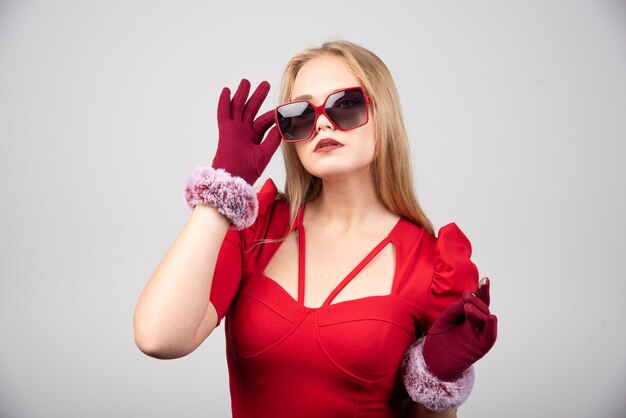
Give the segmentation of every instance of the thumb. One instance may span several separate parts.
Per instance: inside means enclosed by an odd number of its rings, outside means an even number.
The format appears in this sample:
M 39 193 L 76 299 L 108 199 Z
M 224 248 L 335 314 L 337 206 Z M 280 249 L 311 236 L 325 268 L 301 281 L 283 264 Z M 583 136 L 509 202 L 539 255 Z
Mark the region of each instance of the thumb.
M 475 293 L 478 298 L 484 302 L 487 306 L 487 308 L 490 304 L 490 281 L 487 277 L 483 277 L 480 281 L 479 286 Z
M 254 120 L 252 127 L 254 132 L 261 138 L 265 132 L 275 123 L 275 110 L 271 110 L 264 113 Z

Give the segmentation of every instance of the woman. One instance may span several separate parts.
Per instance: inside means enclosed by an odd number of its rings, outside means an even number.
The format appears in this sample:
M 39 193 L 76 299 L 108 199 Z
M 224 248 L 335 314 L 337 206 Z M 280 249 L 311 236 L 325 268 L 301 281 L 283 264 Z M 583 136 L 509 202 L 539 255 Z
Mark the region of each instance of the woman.
M 348 42 L 331 42 L 299 54 L 290 61 L 284 73 L 281 106 L 254 119 L 270 88 L 264 81 L 247 100 L 251 84 L 243 79 L 231 102 L 229 89 L 223 89 L 218 106 L 219 145 L 211 167 L 195 169 L 186 187 L 187 200 L 194 212 L 141 294 L 134 318 L 136 343 L 144 353 L 159 358 L 177 358 L 192 352 L 225 317 L 233 417 L 341 417 L 456 416 L 456 409 L 469 393 L 473 380 L 472 364 L 486 353 L 496 340 L 496 319 L 489 311 L 489 281 L 483 280 L 477 289 L 478 273 L 470 258 L 471 244 L 454 223 L 440 229 L 438 239 L 414 196 L 407 140 L 395 87 L 386 66 L 372 52 Z M 258 194 L 251 189 L 281 142 L 287 170 L 285 193 L 279 193 L 271 179 L 266 181 Z M 414 402 L 407 401 L 407 390 Z

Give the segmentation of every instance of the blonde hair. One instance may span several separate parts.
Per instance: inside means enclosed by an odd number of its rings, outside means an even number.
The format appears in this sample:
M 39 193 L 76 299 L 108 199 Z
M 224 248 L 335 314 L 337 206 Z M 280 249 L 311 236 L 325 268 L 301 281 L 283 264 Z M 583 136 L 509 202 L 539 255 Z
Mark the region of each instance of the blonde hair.
M 369 50 L 347 41 L 334 41 L 324 43 L 321 47 L 307 49 L 294 56 L 288 63 L 283 73 L 280 96 L 283 103 L 291 100 L 293 86 L 297 75 L 302 66 L 314 58 L 323 55 L 330 55 L 342 58 L 350 68 L 373 100 L 372 113 L 376 137 L 375 156 L 370 168 L 375 183 L 377 195 L 383 204 L 392 212 L 408 219 L 434 235 L 433 227 L 417 200 L 414 189 L 408 138 L 403 120 L 397 91 L 389 70 L 381 60 Z M 286 170 L 285 192 L 279 195 L 290 203 L 290 226 L 288 231 L 292 231 L 299 208 L 306 203 L 315 199 L 320 195 L 322 188 L 321 179 L 310 174 L 301 163 L 293 144 L 282 141 L 282 147 Z

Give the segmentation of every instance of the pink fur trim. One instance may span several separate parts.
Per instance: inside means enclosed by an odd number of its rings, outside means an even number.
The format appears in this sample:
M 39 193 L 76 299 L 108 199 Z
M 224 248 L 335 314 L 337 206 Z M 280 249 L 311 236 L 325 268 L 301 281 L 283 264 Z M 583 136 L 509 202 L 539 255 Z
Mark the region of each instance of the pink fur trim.
M 253 224 L 258 214 L 258 197 L 251 185 L 241 178 L 233 175 L 222 169 L 215 169 L 211 167 L 198 167 L 193 171 L 186 184 L 185 194 L 188 205 L 192 208 L 199 204 L 213 207 L 229 219 L 238 230 L 246 228 Z
M 422 404 L 432 411 L 441 412 L 447 410 L 458 408 L 469 396 L 473 387 L 475 377 L 473 367 L 468 368 L 456 381 L 450 382 L 440 380 L 429 372 L 426 366 L 423 355 L 423 346 L 424 338 L 420 338 L 410 346 L 406 353 L 401 366 L 402 379 L 406 389 L 413 401 Z

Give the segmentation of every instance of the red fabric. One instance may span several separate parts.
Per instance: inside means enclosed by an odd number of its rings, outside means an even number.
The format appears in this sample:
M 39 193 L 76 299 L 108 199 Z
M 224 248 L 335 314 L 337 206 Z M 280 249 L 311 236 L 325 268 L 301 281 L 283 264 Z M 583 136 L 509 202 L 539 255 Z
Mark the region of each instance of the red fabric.
M 254 225 L 241 231 L 229 230 L 219 255 L 210 297 L 221 319 L 226 316 L 227 350 L 233 417 L 399 417 L 402 402 L 407 396 L 399 375 L 402 358 L 408 347 L 427 330 L 443 309 L 460 299 L 463 290 L 476 290 L 478 278 L 477 270 L 470 260 L 471 248 L 468 240 L 454 223 L 441 227 L 438 239 L 402 217 L 392 230 L 332 293 L 320 308 L 307 308 L 302 303 L 303 278 L 300 274 L 299 300 L 294 300 L 282 287 L 262 273 L 281 243 L 269 243 L 253 246 L 256 239 L 280 238 L 287 232 L 289 217 L 288 203 L 276 199 L 277 189 L 270 178 L 259 192 L 259 215 Z M 368 297 L 331 304 L 333 297 L 390 241 L 396 248 L 396 273 L 390 295 Z M 301 251 L 306 239 L 299 215 L 298 223 Z

